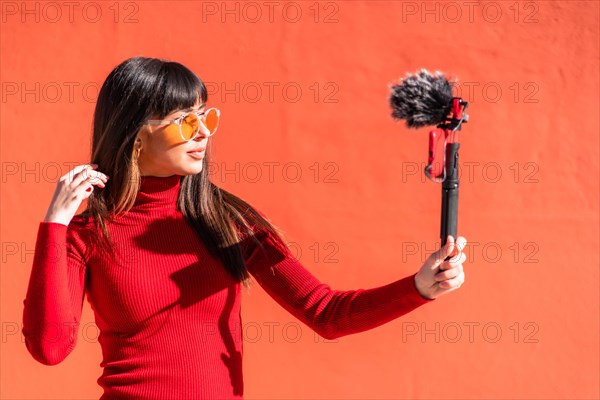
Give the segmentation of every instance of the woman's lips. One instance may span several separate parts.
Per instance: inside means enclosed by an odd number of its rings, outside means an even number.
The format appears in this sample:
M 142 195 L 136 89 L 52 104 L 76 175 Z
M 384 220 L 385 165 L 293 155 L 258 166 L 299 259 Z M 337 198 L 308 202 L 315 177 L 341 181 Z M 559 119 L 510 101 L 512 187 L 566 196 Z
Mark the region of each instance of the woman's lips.
M 203 159 L 204 155 L 204 150 L 200 151 L 196 151 L 188 152 L 189 155 L 194 158 L 199 160 Z
M 204 147 L 199 147 L 193 150 L 187 152 L 190 156 L 194 158 L 194 159 L 201 160 L 204 158 L 205 150 L 206 150 L 206 146 Z

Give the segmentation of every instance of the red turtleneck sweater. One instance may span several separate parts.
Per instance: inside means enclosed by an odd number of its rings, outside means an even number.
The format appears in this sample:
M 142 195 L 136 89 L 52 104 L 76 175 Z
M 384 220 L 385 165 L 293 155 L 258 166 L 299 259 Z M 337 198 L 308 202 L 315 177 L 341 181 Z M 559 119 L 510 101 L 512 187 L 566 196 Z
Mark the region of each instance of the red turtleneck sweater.
M 105 390 L 101 399 L 159 399 L 243 398 L 242 364 L 241 285 L 228 274 L 220 261 L 209 254 L 202 241 L 176 208 L 181 176 L 175 175 L 167 178 L 144 177 L 134 207 L 108 227 L 120 254 L 116 261 L 89 245 L 84 227 L 94 226 L 78 215 L 67 226 L 59 223 L 41 222 L 38 230 L 32 270 L 24 304 L 23 329 L 27 349 L 37 361 L 51 366 L 60 362 L 74 349 L 85 293 L 94 312 L 103 358 L 101 365 L 105 370 L 96 382 Z M 256 245 L 242 247 L 249 272 L 265 291 L 284 308 L 324 338 L 330 339 L 371 329 L 390 321 L 430 301 L 419 294 L 414 284 L 414 274 L 382 287 L 346 291 L 334 290 L 311 274 L 291 253 L 283 254 L 277 249 L 269 235 L 258 235 L 267 251 L 266 257 Z

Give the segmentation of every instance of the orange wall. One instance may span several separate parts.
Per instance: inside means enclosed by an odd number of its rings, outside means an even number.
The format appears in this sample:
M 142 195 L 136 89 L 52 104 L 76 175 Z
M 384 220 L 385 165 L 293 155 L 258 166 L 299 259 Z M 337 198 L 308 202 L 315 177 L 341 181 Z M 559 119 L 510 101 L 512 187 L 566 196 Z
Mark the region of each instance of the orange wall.
M 222 109 L 222 125 L 215 139 L 214 180 L 257 206 L 282 228 L 307 268 L 335 289 L 368 288 L 385 284 L 416 271 L 438 244 L 440 187 L 424 179 L 421 170 L 426 160 L 427 130 L 409 131 L 389 117 L 388 84 L 421 67 L 441 70 L 460 79 L 463 98 L 470 100 L 470 120 L 461 133 L 461 180 L 459 232 L 469 240 L 466 284 L 461 289 L 377 329 L 327 342 L 319 338 L 275 303 L 258 285 L 244 297 L 245 398 L 512 398 L 563 399 L 599 397 L 599 185 L 598 94 L 599 4 L 595 1 L 465 2 L 376 1 L 275 2 L 271 13 L 265 2 L 216 2 L 154 1 L 57 3 L 4 1 L 1 5 L 1 244 L 1 398 L 98 398 L 101 354 L 90 305 L 86 302 L 77 347 L 62 364 L 52 367 L 40 365 L 27 352 L 20 333 L 23 302 L 30 272 L 38 224 L 44 217 L 59 175 L 88 160 L 92 117 L 96 92 L 112 68 L 128 57 L 140 55 L 174 59 L 192 68 L 211 88 L 209 103 Z

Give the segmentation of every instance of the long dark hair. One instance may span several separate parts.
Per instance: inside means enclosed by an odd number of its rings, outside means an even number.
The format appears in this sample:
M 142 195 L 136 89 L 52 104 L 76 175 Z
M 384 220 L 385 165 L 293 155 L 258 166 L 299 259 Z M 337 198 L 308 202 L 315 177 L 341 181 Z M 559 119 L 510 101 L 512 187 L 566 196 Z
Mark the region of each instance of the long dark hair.
M 199 98 L 205 104 L 208 96 L 205 85 L 197 75 L 180 63 L 156 58 L 132 57 L 119 64 L 107 77 L 99 93 L 94 115 L 91 162 L 98 165 L 98 170 L 108 175 L 110 179 L 104 189 L 96 187 L 88 199 L 87 209 L 80 215 L 93 218 L 97 231 L 101 231 L 101 240 L 97 243 L 104 249 L 109 250 L 115 248 L 105 222 L 113 222 L 113 217 L 129 210 L 133 205 L 140 187 L 140 172 L 134 157 L 134 142 L 145 121 L 153 115 L 160 119 L 177 110 L 194 106 Z M 260 247 L 260 243 L 254 236 L 259 231 L 270 233 L 281 250 L 289 250 L 279 230 L 258 211 L 240 198 L 212 183 L 209 178 L 209 169 L 211 146 L 209 140 L 202 172 L 182 177 L 177 206 L 189 224 L 193 227 L 212 254 L 221 260 L 229 273 L 238 281 L 249 287 L 250 278 L 239 242 L 251 239 Z

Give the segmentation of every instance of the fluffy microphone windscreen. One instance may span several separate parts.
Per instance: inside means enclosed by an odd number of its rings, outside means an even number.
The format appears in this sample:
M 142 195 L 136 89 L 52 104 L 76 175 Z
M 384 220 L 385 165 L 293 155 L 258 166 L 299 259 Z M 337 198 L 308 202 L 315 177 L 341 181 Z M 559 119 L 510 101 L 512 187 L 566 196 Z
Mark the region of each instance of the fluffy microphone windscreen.
M 413 75 L 409 75 L 401 80 L 399 84 L 390 85 L 391 93 L 389 101 L 392 108 L 392 117 L 398 120 L 406 119 L 406 126 L 410 128 L 418 128 L 430 125 L 437 125 L 443 122 L 451 111 L 453 95 L 452 92 L 452 85 L 441 72 L 436 71 L 433 75 L 425 69 L 421 69 L 419 72 Z

